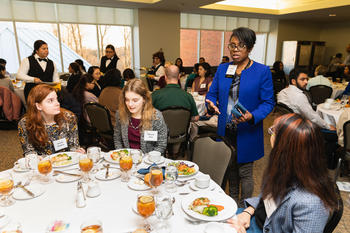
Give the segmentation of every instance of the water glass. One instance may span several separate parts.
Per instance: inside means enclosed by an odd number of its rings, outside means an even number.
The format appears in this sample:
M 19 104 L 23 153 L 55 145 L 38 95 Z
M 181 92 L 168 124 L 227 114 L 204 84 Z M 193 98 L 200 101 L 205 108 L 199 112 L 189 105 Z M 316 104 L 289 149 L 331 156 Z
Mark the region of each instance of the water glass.
M 166 187 L 166 191 L 172 193 L 177 191 L 177 186 L 176 188 L 175 181 L 177 180 L 178 176 L 178 172 L 177 167 L 173 165 L 168 165 L 170 166 L 167 166 L 165 171 Z
M 91 147 L 87 148 L 87 157 L 89 158 L 93 161 L 94 165 L 92 172 L 92 173 L 96 173 L 98 170 L 97 166 L 97 162 L 100 160 L 101 156 L 101 148 L 99 147 Z
M 173 215 L 173 207 L 172 209 L 173 202 L 173 198 L 169 197 L 171 196 L 163 195 L 165 196 L 158 197 L 156 200 L 156 214 L 159 220 L 160 220 L 156 227 L 157 232 L 166 233 L 172 232 L 171 231 L 171 230 L 168 223 L 165 221 L 168 219 Z
M 38 165 L 38 161 L 39 161 L 37 153 L 33 152 L 35 153 L 30 153 L 25 155 L 25 165 L 28 170 L 33 170 L 37 169 Z

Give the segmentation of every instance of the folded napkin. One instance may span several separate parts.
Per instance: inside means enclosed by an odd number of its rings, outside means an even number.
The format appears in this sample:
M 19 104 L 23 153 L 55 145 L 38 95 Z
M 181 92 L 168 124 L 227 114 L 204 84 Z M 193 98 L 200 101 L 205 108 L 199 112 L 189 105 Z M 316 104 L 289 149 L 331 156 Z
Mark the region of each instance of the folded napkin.
M 145 175 L 150 172 L 150 168 L 154 166 L 158 166 L 156 165 L 158 164 L 154 163 L 147 168 L 143 168 L 138 170 L 137 172 L 140 174 Z M 165 169 L 166 167 L 164 166 L 162 167 L 161 167 L 162 169 L 163 177 L 164 179 L 165 173 Z

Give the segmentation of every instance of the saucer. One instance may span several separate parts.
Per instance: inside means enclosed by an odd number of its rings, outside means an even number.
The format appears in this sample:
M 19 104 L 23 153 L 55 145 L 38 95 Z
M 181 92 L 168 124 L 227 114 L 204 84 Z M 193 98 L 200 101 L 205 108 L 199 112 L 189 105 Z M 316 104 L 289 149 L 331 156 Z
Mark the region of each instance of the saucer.
M 132 177 L 128 183 L 128 187 L 133 190 L 140 191 L 148 190 L 152 188 L 151 187 L 145 184 L 144 181 L 143 181 L 139 179 L 133 178 Z
M 121 176 L 121 174 L 119 170 L 117 169 L 111 169 L 110 167 L 109 172 L 109 174 L 107 178 L 105 177 L 106 171 L 107 170 L 102 170 L 98 172 L 97 173 L 95 176 L 98 180 L 107 181 L 116 179 Z
M 26 200 L 35 198 L 42 195 L 45 191 L 44 186 L 39 184 L 32 184 L 25 187 L 34 194 L 34 197 L 30 195 L 25 191 L 21 188 L 15 188 L 14 192 L 13 193 L 13 198 L 17 200 Z
M 216 186 L 214 182 L 211 180 L 210 179 L 209 187 L 205 188 L 201 188 L 197 187 L 195 183 L 197 181 L 193 180 L 192 183 L 191 181 L 189 186 L 192 190 L 197 191 L 203 190 L 204 191 L 211 191 L 215 190 Z
M 160 160 L 156 162 L 153 162 L 149 160 L 149 155 L 147 155 L 146 157 L 145 155 L 144 162 L 147 164 L 152 165 L 154 163 L 158 165 L 161 164 L 165 162 L 165 157 L 161 156 Z
M 57 182 L 64 183 L 68 183 L 77 181 L 81 179 L 82 177 L 67 175 L 63 174 L 59 174 L 55 179 Z

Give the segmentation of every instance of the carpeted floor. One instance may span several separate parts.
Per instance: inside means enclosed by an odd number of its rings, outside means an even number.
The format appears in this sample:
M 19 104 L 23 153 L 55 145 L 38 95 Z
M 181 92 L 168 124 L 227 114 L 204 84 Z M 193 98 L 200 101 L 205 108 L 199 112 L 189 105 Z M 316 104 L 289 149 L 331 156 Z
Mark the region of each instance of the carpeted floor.
M 0 171 L 11 168 L 16 160 L 22 157 L 22 150 L 18 138 L 16 130 L 0 130 Z M 270 115 L 264 122 L 265 133 L 264 137 L 265 141 L 265 156 L 258 161 L 254 163 L 254 196 L 257 196 L 259 193 L 262 175 L 268 159 L 268 155 L 271 149 L 269 138 L 269 136 L 266 131 L 267 128 L 272 125 L 273 121 L 273 116 Z M 344 202 L 344 211 L 343 216 L 340 222 L 334 232 L 337 233 L 343 233 L 350 232 L 350 205 L 346 202 L 349 198 L 349 193 L 341 192 Z M 350 181 L 348 177 L 344 178 L 339 178 L 343 181 Z

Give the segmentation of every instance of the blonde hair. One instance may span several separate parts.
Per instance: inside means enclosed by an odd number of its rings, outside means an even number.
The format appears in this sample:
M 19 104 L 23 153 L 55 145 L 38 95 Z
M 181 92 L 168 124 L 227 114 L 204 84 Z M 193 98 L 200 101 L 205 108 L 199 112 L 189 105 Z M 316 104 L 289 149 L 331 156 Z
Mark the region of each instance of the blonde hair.
M 140 129 L 143 130 L 151 129 L 152 125 L 152 120 L 155 115 L 155 110 L 152 104 L 152 101 L 150 93 L 143 82 L 139 79 L 133 79 L 129 81 L 128 82 L 123 89 L 122 94 L 120 98 L 119 111 L 120 121 L 124 124 L 129 124 L 129 119 L 130 121 L 131 114 L 126 105 L 125 100 L 125 96 L 126 92 L 133 92 L 139 95 L 143 98 L 144 102 L 141 115 Z

